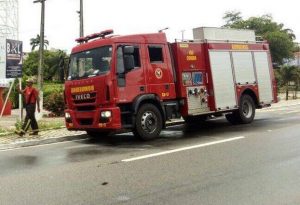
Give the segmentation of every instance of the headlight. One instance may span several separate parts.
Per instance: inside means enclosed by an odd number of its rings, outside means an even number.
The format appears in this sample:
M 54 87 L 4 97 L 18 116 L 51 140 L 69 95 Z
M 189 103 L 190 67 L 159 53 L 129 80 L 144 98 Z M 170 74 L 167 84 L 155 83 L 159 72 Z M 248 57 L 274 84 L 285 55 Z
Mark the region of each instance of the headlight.
M 65 115 L 65 117 L 66 119 L 70 119 L 71 117 L 70 113 L 66 112 Z
M 110 118 L 111 116 L 111 111 L 102 111 L 101 114 L 101 118 Z

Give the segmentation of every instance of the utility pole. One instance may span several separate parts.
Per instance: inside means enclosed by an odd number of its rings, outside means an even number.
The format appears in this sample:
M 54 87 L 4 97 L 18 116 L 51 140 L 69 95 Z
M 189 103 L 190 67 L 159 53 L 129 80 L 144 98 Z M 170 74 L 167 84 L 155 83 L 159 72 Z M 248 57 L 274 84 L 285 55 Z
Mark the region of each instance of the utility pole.
M 45 12 L 45 1 L 47 0 L 36 0 L 32 3 L 41 3 L 41 17 L 40 32 L 40 36 L 39 55 L 39 64 L 38 69 L 37 84 L 39 92 L 40 101 L 41 105 L 40 106 L 42 111 L 43 109 L 43 74 L 44 56 L 44 30 Z
M 39 91 L 41 91 L 43 86 L 42 87 L 43 81 L 43 72 L 44 50 L 44 27 L 45 9 L 45 1 L 47 0 L 35 0 L 34 3 L 41 3 L 41 17 L 40 32 L 40 36 L 39 53 L 39 62 L 38 71 L 37 82 Z
M 77 13 L 79 13 L 80 25 L 80 37 L 83 37 L 84 35 L 83 19 L 83 0 L 80 0 L 80 11 Z
M 300 67 L 300 43 L 298 43 L 298 50 L 297 61 L 297 65 L 299 69 Z

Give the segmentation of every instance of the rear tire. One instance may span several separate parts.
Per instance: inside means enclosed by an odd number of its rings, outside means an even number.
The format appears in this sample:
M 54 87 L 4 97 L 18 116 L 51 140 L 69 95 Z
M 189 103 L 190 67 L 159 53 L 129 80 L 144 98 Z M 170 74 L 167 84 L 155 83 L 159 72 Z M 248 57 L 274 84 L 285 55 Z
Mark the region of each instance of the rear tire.
M 136 116 L 135 127 L 133 131 L 134 135 L 139 138 L 146 141 L 147 140 L 151 140 L 159 136 L 163 126 L 162 117 L 161 113 L 160 112 L 157 107 L 152 104 L 145 104 L 140 107 Z
M 252 122 L 255 116 L 255 105 L 253 100 L 251 96 L 244 94 L 246 95 L 242 95 L 240 100 L 239 109 L 235 111 L 231 114 L 227 114 L 226 117 L 227 120 L 232 124 L 247 124 Z

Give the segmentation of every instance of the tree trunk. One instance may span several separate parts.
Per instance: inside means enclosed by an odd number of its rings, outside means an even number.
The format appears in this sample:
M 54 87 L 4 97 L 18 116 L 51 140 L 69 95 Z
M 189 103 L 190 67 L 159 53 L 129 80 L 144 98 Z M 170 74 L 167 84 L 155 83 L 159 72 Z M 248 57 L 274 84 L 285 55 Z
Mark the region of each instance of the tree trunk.
M 288 100 L 288 96 L 289 92 L 288 85 L 286 85 L 286 100 Z

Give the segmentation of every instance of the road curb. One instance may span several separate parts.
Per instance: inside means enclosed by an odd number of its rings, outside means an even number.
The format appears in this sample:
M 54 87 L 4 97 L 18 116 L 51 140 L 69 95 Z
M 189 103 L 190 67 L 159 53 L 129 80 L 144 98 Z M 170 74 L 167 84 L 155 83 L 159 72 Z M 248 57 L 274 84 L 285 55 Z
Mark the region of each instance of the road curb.
M 21 142 L 17 142 L 8 144 L 4 144 L 0 145 L 0 150 L 16 149 L 17 148 L 27 147 L 41 145 L 51 144 L 59 142 L 70 141 L 86 139 L 88 139 L 88 136 L 84 134 L 81 134 L 77 135 L 68 136 L 60 137 L 56 137 L 44 139 L 28 139 L 27 141 Z

